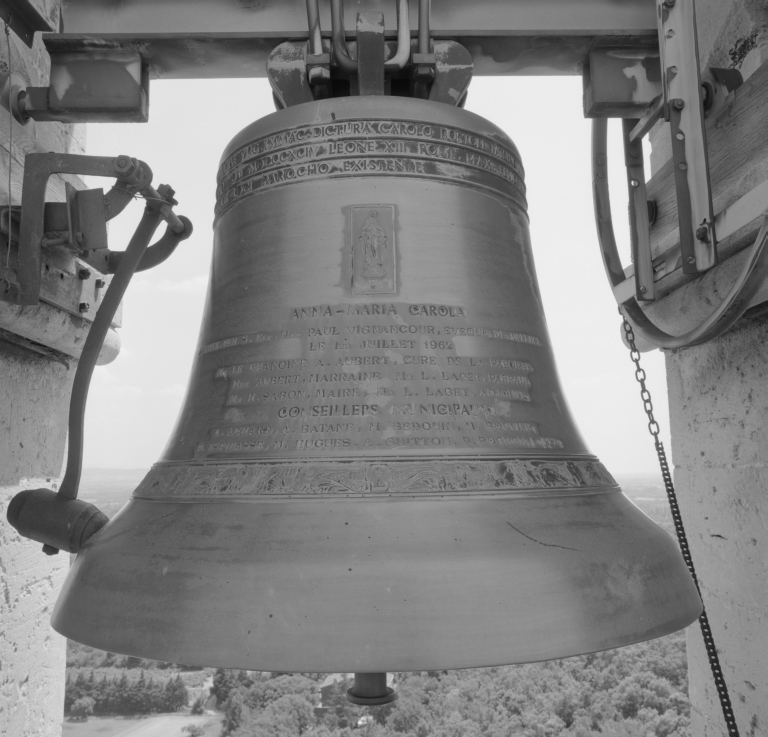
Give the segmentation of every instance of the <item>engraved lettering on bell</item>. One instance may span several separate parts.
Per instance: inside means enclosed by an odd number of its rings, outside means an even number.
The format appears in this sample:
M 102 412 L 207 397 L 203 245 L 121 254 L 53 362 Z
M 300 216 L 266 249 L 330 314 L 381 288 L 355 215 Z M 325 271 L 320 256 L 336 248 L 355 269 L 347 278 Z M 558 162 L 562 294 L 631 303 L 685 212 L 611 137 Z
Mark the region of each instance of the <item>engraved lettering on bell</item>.
M 397 294 L 396 280 L 394 231 L 395 215 L 394 205 L 372 205 L 370 206 L 355 206 L 351 207 L 352 231 L 351 256 L 352 266 L 352 293 L 356 295 L 383 294 Z

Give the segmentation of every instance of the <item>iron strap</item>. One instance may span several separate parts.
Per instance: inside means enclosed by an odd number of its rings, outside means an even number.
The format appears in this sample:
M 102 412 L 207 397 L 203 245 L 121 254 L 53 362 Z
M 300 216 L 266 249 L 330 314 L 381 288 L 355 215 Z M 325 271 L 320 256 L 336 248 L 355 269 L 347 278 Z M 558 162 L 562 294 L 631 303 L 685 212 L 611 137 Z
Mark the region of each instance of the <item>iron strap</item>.
M 636 347 L 633 328 L 621 312 L 623 325 L 630 351 L 630 356 L 635 365 L 635 377 L 641 388 L 640 394 L 643 402 L 644 410 L 648 418 L 648 429 L 653 438 L 678 541 L 683 558 L 700 595 L 701 593 L 676 496 L 675 490 L 664 447 L 659 435 L 660 427 L 654 416 L 651 394 L 645 385 L 646 375 L 644 370 L 640 365 L 640 353 Z M 720 664 L 717 650 L 706 612 L 704 607 L 699 618 L 699 622 L 707 654 L 721 706 L 729 737 L 740 737 L 727 687 Z

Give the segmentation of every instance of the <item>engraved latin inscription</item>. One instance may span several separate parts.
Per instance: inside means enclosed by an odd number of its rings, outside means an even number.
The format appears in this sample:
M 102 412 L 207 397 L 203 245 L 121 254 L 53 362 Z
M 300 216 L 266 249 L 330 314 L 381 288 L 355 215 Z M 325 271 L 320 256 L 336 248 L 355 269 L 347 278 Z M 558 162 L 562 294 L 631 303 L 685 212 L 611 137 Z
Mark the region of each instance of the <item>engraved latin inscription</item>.
M 248 143 L 230 155 L 219 169 L 216 214 L 220 216 L 233 205 L 252 194 L 301 181 L 317 179 L 327 180 L 339 177 L 385 175 L 412 176 L 439 180 L 489 190 L 524 204 L 525 189 L 522 166 L 516 153 L 503 142 L 493 137 L 442 125 L 393 121 L 362 120 L 304 126 L 288 131 L 282 131 Z

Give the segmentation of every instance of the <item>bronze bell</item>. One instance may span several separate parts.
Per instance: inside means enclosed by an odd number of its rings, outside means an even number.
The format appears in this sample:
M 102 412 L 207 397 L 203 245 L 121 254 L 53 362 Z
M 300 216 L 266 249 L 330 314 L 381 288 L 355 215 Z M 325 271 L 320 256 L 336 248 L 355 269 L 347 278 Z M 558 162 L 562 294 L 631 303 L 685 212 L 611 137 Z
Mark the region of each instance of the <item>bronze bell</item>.
M 77 555 L 53 615 L 53 627 L 63 635 L 104 650 L 188 664 L 278 671 L 379 673 L 389 670 L 436 670 L 538 661 L 612 648 L 660 636 L 691 624 L 701 612 L 701 602 L 674 541 L 623 496 L 610 474 L 587 449 L 572 420 L 555 369 L 529 241 L 522 162 L 514 145 L 498 127 L 465 110 L 411 98 L 351 97 L 302 104 L 260 119 L 237 135 L 223 155 L 219 175 L 210 288 L 187 397 L 168 447 L 120 513 Z

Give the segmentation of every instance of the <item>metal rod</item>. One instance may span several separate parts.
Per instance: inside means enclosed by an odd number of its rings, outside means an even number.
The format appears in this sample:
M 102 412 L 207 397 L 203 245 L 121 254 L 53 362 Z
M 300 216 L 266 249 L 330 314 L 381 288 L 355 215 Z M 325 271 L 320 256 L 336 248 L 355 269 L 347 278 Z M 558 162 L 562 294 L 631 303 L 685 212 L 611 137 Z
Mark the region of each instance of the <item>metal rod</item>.
M 635 126 L 632 130 L 629 137 L 630 141 L 633 142 L 645 136 L 655 124 L 662 114 L 664 110 L 664 100 L 663 95 L 659 95 L 653 100 L 646 113 L 640 118 Z
M 332 20 L 332 45 L 334 57 L 337 64 L 343 71 L 349 74 L 357 75 L 357 62 L 350 57 L 346 43 L 342 0 L 331 0 Z
M 397 0 L 397 17 L 398 37 L 396 54 L 392 58 L 385 62 L 385 69 L 390 70 L 398 70 L 403 69 L 408 62 L 411 50 L 410 45 L 410 31 L 409 0 Z
M 69 419 L 68 451 L 66 472 L 58 493 L 60 497 L 72 499 L 77 497 L 82 468 L 85 410 L 90 381 L 102 346 L 115 314 L 136 268 L 148 246 L 151 239 L 162 217 L 160 212 L 146 207 L 143 216 L 126 250 L 124 258 L 114 277 L 98 311 L 86 339 L 76 370 L 70 402 Z
M 430 22 L 431 0 L 419 0 L 419 26 L 418 30 L 419 50 L 420 54 L 430 54 Z
M 310 53 L 314 55 L 322 55 L 322 39 L 319 15 L 318 0 L 306 0 L 307 13 L 309 32 L 309 37 Z

